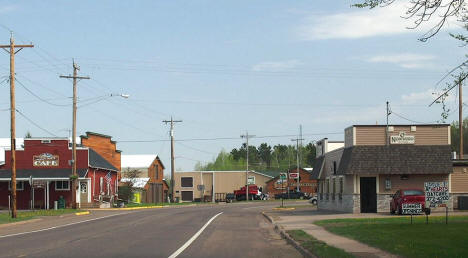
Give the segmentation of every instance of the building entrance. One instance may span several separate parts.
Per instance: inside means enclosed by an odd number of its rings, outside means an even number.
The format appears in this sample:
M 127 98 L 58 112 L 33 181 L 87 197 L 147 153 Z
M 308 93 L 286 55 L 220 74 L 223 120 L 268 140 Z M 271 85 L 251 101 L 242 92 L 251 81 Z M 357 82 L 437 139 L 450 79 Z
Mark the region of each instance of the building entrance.
M 376 213 L 377 211 L 377 203 L 376 182 L 376 178 L 374 177 L 361 177 L 360 180 L 360 193 L 361 209 L 361 213 Z

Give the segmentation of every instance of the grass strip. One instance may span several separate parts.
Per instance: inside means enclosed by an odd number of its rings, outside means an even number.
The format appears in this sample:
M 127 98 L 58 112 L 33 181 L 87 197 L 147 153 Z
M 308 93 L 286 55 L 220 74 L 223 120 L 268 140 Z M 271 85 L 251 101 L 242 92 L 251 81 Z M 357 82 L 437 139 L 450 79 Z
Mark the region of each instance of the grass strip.
M 304 248 L 312 253 L 318 257 L 322 257 L 326 258 L 328 257 L 333 258 L 338 257 L 336 258 L 345 257 L 354 257 L 354 256 L 346 252 L 341 249 L 328 245 L 324 242 L 318 240 L 313 237 L 302 230 L 289 230 L 285 232 L 297 242 Z
M 409 215 L 404 217 L 386 218 L 344 219 L 325 220 L 314 222 L 318 225 L 335 234 L 354 239 L 361 242 L 387 251 L 394 254 L 406 257 L 468 257 L 468 250 L 467 246 L 468 240 L 468 216 L 451 216 L 447 225 L 443 216 L 438 217 L 432 216 L 429 217 L 429 224 L 426 224 L 426 216 L 414 216 L 412 225 Z
M 75 213 L 80 211 L 81 210 L 71 209 L 59 209 L 57 210 L 43 210 L 25 211 L 21 211 L 17 212 L 17 218 L 13 219 L 9 213 L 0 213 L 0 224 L 10 223 L 28 220 L 44 216 L 56 216 L 71 213 Z

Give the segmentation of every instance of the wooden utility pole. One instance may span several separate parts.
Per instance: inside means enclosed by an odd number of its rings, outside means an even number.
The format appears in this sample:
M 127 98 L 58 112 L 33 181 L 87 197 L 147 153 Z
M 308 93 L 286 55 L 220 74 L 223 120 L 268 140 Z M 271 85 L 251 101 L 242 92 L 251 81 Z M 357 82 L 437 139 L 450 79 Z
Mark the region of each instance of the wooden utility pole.
M 78 187 L 77 182 L 78 177 L 77 173 L 76 156 L 76 122 L 77 100 L 77 80 L 90 79 L 89 77 L 85 76 L 78 76 L 76 71 L 80 70 L 79 66 L 73 61 L 73 75 L 64 76 L 62 75 L 58 77 L 62 78 L 73 79 L 73 101 L 72 136 L 72 191 L 72 208 L 75 209 L 77 208 L 76 197 L 76 191 Z
M 182 120 L 173 120 L 172 116 L 171 119 L 172 120 L 163 120 L 162 122 L 166 123 L 164 124 L 170 123 L 170 127 L 171 147 L 171 192 L 171 202 L 174 202 L 175 198 L 175 166 L 174 147 L 174 123 L 182 122 Z
M 6 51 L 10 54 L 10 78 L 9 76 L 10 84 L 10 109 L 11 123 L 10 121 L 11 129 L 11 176 L 12 214 L 12 218 L 17 218 L 17 213 L 16 178 L 16 139 L 15 112 L 16 112 L 15 103 L 15 54 L 22 50 L 24 48 L 31 48 L 35 46 L 31 45 L 15 45 L 14 42 L 13 33 L 11 33 L 10 41 L 10 45 L 0 45 L 0 47 Z M 15 51 L 15 47 L 20 49 Z
M 247 131 L 245 135 L 241 135 L 241 138 L 245 138 L 246 140 L 246 201 L 248 201 L 249 197 L 249 183 L 248 179 L 249 173 L 249 138 L 252 138 L 256 136 L 254 135 L 249 135 Z
M 463 159 L 463 121 L 462 110 L 463 106 L 462 87 L 462 82 L 460 79 L 459 84 L 459 118 L 460 140 L 460 144 L 459 159 Z

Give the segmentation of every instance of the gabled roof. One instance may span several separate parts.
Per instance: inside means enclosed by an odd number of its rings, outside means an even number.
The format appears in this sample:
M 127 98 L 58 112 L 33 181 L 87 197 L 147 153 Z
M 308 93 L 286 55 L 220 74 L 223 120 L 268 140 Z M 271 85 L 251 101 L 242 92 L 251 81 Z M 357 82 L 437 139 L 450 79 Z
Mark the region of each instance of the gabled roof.
M 387 146 L 353 146 L 344 149 L 337 174 L 448 174 L 452 172 L 451 147 L 448 145 L 391 145 Z
M 121 157 L 121 165 L 122 169 L 125 168 L 147 168 L 152 164 L 155 159 L 158 159 L 161 163 L 164 169 L 164 166 L 158 155 L 154 154 L 135 154 L 131 155 L 127 154 L 122 154 Z
M 44 168 L 40 169 L 34 168 L 36 169 L 18 169 L 16 174 L 17 179 L 29 179 L 31 175 L 33 178 L 39 178 L 62 179 L 68 179 L 72 173 L 72 169 L 68 168 L 62 169 L 63 168 L 56 169 L 58 168 Z M 5 169 L 0 171 L 0 179 L 6 179 L 11 178 L 11 169 Z M 79 178 L 82 178 L 86 176 L 88 169 L 82 169 L 78 168 L 77 171 Z
M 89 166 L 95 168 L 99 168 L 111 170 L 116 171 L 118 171 L 119 170 L 115 167 L 91 148 L 89 148 Z
M 324 161 L 325 156 L 320 156 L 315 160 L 315 164 L 312 171 L 311 172 L 310 179 L 315 179 L 315 180 L 319 179 L 320 174 L 323 167 Z

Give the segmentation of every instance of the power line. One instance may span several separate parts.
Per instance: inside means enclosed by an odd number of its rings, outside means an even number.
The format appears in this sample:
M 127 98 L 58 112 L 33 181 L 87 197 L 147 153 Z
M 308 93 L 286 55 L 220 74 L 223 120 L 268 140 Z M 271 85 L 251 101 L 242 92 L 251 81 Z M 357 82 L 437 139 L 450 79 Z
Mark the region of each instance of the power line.
M 15 79 L 15 81 L 19 84 L 27 91 L 32 95 L 41 101 L 50 105 L 55 106 L 62 107 L 69 106 L 69 104 L 57 104 L 50 102 L 43 98 L 42 98 L 36 94 L 32 91 L 27 88 L 24 84 L 19 81 L 20 80 Z
M 16 112 L 19 114 L 28 121 L 32 124 L 36 126 L 38 128 L 52 136 L 57 137 L 58 137 L 58 136 L 44 128 L 39 125 L 24 114 L 20 111 L 17 109 L 16 108 Z
M 439 121 L 425 122 L 421 122 L 410 119 L 403 116 L 397 113 L 392 110 L 392 111 L 391 115 L 392 114 L 396 115 L 398 117 L 408 121 L 411 122 L 418 124 L 426 124 L 439 123 Z

